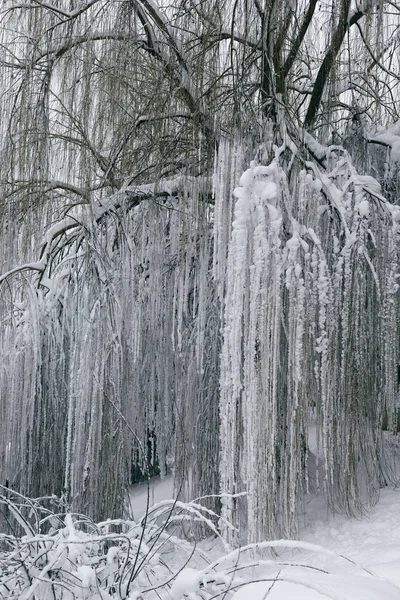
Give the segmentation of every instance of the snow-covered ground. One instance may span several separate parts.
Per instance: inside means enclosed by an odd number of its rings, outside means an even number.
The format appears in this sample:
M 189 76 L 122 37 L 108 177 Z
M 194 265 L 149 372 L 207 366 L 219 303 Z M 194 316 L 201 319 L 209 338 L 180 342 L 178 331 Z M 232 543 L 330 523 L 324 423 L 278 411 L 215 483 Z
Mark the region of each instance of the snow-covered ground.
M 254 572 L 255 583 L 237 586 L 234 600 L 318 600 L 329 598 L 336 600 L 400 600 L 400 482 L 398 486 L 382 488 L 379 503 L 361 518 L 349 518 L 343 515 L 333 515 L 329 513 L 321 500 L 315 497 L 306 502 L 304 513 L 301 518 L 298 549 L 277 547 L 274 564 L 268 564 Z M 172 481 L 170 476 L 162 480 L 156 477 L 150 484 L 150 505 L 170 497 L 172 492 Z M 135 518 L 144 513 L 147 500 L 147 485 L 133 487 L 131 497 Z M 196 571 L 188 569 L 180 578 L 179 594 L 171 596 L 176 600 L 183 598 L 182 593 L 186 585 L 188 594 L 191 589 L 190 581 Z M 245 551 L 241 554 L 240 563 L 254 559 Z M 214 558 L 218 550 L 216 546 L 208 553 Z M 311 544 L 320 546 L 311 550 Z
M 274 583 L 258 583 L 251 587 L 241 588 L 234 600 L 260 600 L 265 597 L 266 592 L 271 588 L 268 598 L 272 600 L 315 600 L 329 597 L 342 600 L 400 600 L 400 488 L 383 488 L 378 504 L 362 518 L 351 518 L 341 515 L 333 515 L 324 510 L 321 503 L 311 501 L 305 513 L 299 536 L 301 541 L 316 544 L 325 549 L 333 551 L 335 555 L 304 551 L 290 557 L 291 561 L 321 569 L 327 573 L 303 567 L 287 567 L 271 570 L 269 574 L 289 581 L 278 581 Z
M 148 507 L 151 508 L 154 504 L 173 497 L 173 480 L 172 475 L 168 475 L 162 479 L 159 475 L 152 478 L 147 482 L 136 484 L 131 487 L 129 500 L 131 513 L 135 520 L 137 520 L 145 514 L 148 500 L 149 498 Z
M 390 581 L 400 586 L 400 484 L 399 487 L 385 488 L 381 490 L 380 500 L 376 506 L 372 508 L 370 514 L 358 519 L 350 519 L 344 516 L 323 514 L 316 515 L 314 520 L 310 513 L 301 531 L 301 539 L 319 544 L 327 548 L 332 549 L 377 575 Z M 350 564 L 341 565 L 343 570 L 353 570 Z

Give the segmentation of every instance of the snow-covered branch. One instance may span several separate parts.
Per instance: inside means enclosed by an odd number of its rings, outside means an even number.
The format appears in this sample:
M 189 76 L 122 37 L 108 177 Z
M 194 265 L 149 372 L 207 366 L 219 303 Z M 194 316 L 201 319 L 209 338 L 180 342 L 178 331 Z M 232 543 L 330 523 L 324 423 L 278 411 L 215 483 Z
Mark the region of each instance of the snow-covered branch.
M 394 124 L 386 129 L 378 131 L 371 135 L 366 135 L 365 138 L 368 143 L 373 144 L 384 146 L 391 149 L 391 160 L 394 162 L 400 162 L 400 120 Z
M 143 201 L 150 200 L 164 203 L 169 199 L 185 196 L 191 188 L 201 190 L 201 194 L 205 202 L 212 204 L 214 203 L 211 186 L 211 177 L 202 177 L 186 176 L 182 175 L 174 178 L 162 180 L 156 183 L 135 186 L 126 184 L 115 194 L 92 205 L 96 221 L 101 223 L 105 216 L 121 209 L 132 209 Z M 15 274 L 26 271 L 36 271 L 44 273 L 48 265 L 57 239 L 70 230 L 79 227 L 80 223 L 72 217 L 66 217 L 49 228 L 45 234 L 39 260 L 20 265 L 0 275 L 0 284 Z M 60 182 L 44 182 L 48 189 L 63 189 L 80 195 L 78 189 L 73 186 L 64 185 Z M 90 204 L 90 200 L 87 196 L 82 194 L 86 204 Z
M 34 262 L 30 262 L 16 267 L 4 273 L 0 277 L 0 284 L 14 275 L 26 271 L 36 271 L 44 273 L 48 266 L 54 241 L 64 234 L 80 225 L 76 220 L 71 217 L 68 217 L 52 225 L 47 231 L 44 238 L 44 242 L 40 254 L 40 259 Z
M 192 188 L 201 190 L 201 194 L 206 202 L 213 204 L 214 202 L 212 194 L 211 181 L 211 177 L 199 177 L 182 175 L 169 179 L 165 179 L 155 183 L 136 185 L 126 184 L 115 194 L 105 199 L 101 200 L 99 208 L 95 208 L 96 218 L 102 217 L 107 213 L 122 207 L 131 208 L 146 200 L 161 200 L 165 201 L 169 198 L 182 197 Z

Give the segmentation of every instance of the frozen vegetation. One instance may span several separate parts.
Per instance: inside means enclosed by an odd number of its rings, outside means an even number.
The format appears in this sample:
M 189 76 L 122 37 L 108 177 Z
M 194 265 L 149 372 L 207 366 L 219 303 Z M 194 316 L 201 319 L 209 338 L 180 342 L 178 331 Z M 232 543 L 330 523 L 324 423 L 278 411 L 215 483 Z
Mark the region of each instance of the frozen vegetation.
M 164 497 L 171 491 L 171 481 L 153 483 L 153 496 L 160 500 L 148 506 L 147 514 L 135 519 L 115 519 L 96 524 L 83 515 L 64 513 L 65 508 L 55 498 L 30 501 L 4 491 L 0 501 L 14 527 L 19 521 L 20 535 L 2 533 L 0 557 L 0 597 L 5 599 L 76 600 L 213 600 L 225 598 L 229 600 L 286 600 L 290 597 L 294 600 L 397 600 L 400 592 L 398 563 L 400 552 L 398 515 L 400 508 L 400 490 L 396 487 L 383 490 L 379 504 L 361 519 L 329 514 L 322 498 L 311 494 L 301 509 L 300 541 L 280 540 L 248 545 L 232 550 L 221 539 L 215 527 L 217 516 L 202 507 L 202 501 L 187 503 L 175 502 Z M 144 509 L 143 494 L 137 486 L 132 495 L 132 508 L 138 512 Z M 195 542 L 194 521 L 203 523 L 207 529 L 206 539 Z
M 167 206 L 144 202 L 124 214 L 124 228 L 112 216 L 96 229 L 96 217 L 82 206 L 78 223 L 71 227 L 71 218 L 49 228 L 39 263 L 22 263 L 38 270 L 38 279 L 28 280 L 18 273 L 19 287 L 3 287 L 5 318 L 1 331 L 3 355 L 1 378 L 4 420 L 9 424 L 2 436 L 4 480 L 17 489 L 49 493 L 60 488 L 87 515 L 117 514 L 122 502 L 130 457 L 144 469 L 156 464 L 164 473 L 169 460 L 175 465 L 175 489 L 186 499 L 222 492 L 222 516 L 242 530 L 247 542 L 296 533 L 298 503 L 309 489 L 310 425 L 314 428 L 319 459 L 320 483 L 330 505 L 352 514 L 362 509 L 365 492 L 370 501 L 377 500 L 382 483 L 391 481 L 390 465 L 385 457 L 382 428 L 396 428 L 398 346 L 399 209 L 385 200 L 375 179 L 359 177 L 346 150 L 326 148 L 327 170 L 310 163 L 298 173 L 293 191 L 280 164 L 280 149 L 269 165 L 252 164 L 239 179 L 231 199 L 220 191 L 227 185 L 216 167 L 213 213 L 200 197 L 205 191 L 189 181 L 184 198 L 170 198 Z M 226 530 L 223 535 L 232 543 L 243 542 Z M 56 248 L 60 235 L 67 247 L 60 254 Z M 233 496 L 248 491 L 247 499 Z
M 395 442 L 400 429 L 400 215 L 399 10 L 393 1 L 317 0 L 180 0 L 174 3 L 152 0 L 26 0 L 3 0 L 0 13 L 0 479 L 2 492 L 0 574 L 3 598 L 129 600 L 160 598 L 279 597 L 296 589 L 298 597 L 394 599 L 399 591 L 390 564 L 398 556 L 398 546 L 388 552 L 387 568 L 350 544 L 350 535 L 359 535 L 355 519 L 363 516 L 361 532 L 383 519 L 382 529 L 397 531 L 390 503 L 398 507 Z M 127 491 L 133 482 L 172 475 L 171 501 L 151 482 L 149 502 L 127 513 Z M 309 523 L 314 504 L 318 520 L 327 520 L 328 528 Z

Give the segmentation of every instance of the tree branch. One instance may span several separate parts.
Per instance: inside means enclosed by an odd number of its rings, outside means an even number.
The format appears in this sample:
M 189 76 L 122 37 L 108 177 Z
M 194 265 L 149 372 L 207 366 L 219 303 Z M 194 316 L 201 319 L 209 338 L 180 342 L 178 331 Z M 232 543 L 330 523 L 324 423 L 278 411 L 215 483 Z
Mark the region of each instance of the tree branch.
M 53 5 L 46 2 L 42 2 L 41 0 L 32 0 L 32 3 L 27 3 L 15 4 L 10 8 L 15 9 L 38 9 L 43 8 L 61 17 L 65 17 L 67 21 L 68 20 L 75 18 L 79 16 L 85 12 L 92 6 L 100 0 L 92 0 L 86 4 L 70 12 L 65 11 Z
M 10 270 L 0 276 L 0 284 L 13 275 L 28 270 L 44 273 L 47 267 L 51 253 L 52 244 L 55 239 L 65 233 L 69 230 L 79 226 L 80 225 L 76 220 L 71 217 L 68 217 L 50 227 L 46 233 L 44 244 L 41 251 L 39 261 L 24 264 Z
M 282 69 L 283 73 L 283 77 L 285 80 L 297 56 L 302 42 L 311 23 L 315 10 L 318 0 L 310 0 L 307 11 L 304 17 L 303 21 L 301 25 L 298 33 L 292 45 L 288 55 Z
M 165 200 L 179 197 L 190 184 L 200 187 L 204 192 L 205 200 L 211 204 L 214 202 L 210 177 L 179 176 L 171 179 L 166 179 L 155 183 L 137 186 L 127 185 L 110 197 L 101 201 L 99 206 L 94 207 L 95 223 L 100 224 L 106 216 L 120 209 L 131 209 L 146 200 Z M 27 263 L 13 268 L 0 276 L 0 284 L 15 274 L 27 271 L 45 272 L 54 249 L 53 244 L 55 240 L 70 230 L 82 225 L 72 217 L 66 217 L 49 228 L 46 233 L 38 261 Z M 54 187 L 59 187 L 60 182 L 53 182 Z
M 351 26 L 359 21 L 363 17 L 365 13 L 361 11 L 356 12 L 349 20 L 349 13 L 351 0 L 342 0 L 340 11 L 338 24 L 333 34 L 331 44 L 323 60 L 317 75 L 306 115 L 304 124 L 307 129 L 311 128 L 314 122 L 321 103 L 324 90 L 331 70 L 334 64 L 336 57 L 339 52 L 345 36 Z
M 54 190 L 63 190 L 71 193 L 82 198 L 85 204 L 90 204 L 90 199 L 86 191 L 72 184 L 66 182 L 54 180 L 55 181 L 34 180 L 24 181 L 17 180 L 12 182 L 15 184 L 20 185 L 17 190 L 13 191 L 8 197 L 13 194 L 19 191 L 28 189 L 34 186 L 39 187 L 41 192 L 46 192 Z

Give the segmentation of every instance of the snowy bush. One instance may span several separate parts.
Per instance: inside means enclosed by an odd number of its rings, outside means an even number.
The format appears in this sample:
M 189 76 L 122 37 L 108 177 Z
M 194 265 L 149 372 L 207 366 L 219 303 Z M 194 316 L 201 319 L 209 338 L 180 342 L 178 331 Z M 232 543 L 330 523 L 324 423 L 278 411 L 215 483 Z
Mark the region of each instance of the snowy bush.
M 150 600 L 154 598 L 176 600 L 208 600 L 222 598 L 237 600 L 264 598 L 272 593 L 273 598 L 287 598 L 286 592 L 291 591 L 291 598 L 320 598 L 377 600 L 383 598 L 393 600 L 399 597 L 399 589 L 333 552 L 313 544 L 284 540 L 265 542 L 231 550 L 222 544 L 225 553 L 214 561 L 210 556 L 216 554 L 218 544 L 213 541 L 208 552 L 176 535 L 184 521 L 190 524 L 201 522 L 208 527 L 215 540 L 220 536 L 214 524 L 217 515 L 197 502 L 163 501 L 150 508 L 140 522 L 121 519 L 95 523 L 82 515 L 47 509 L 43 504 L 53 504 L 53 508 L 63 508 L 56 498 L 35 501 L 13 494 L 10 499 L 3 495 L 0 500 L 11 533 L 0 533 L 0 598 L 26 600 Z M 293 553 L 300 550 L 314 556 L 351 563 L 354 573 L 347 576 L 331 573 L 324 569 L 312 566 L 310 557 L 302 564 L 297 555 L 293 562 Z
M 0 495 L 0 500 L 10 533 L 0 533 L 0 598 L 50 600 L 57 599 L 128 600 L 165 596 L 175 581 L 178 573 L 192 559 L 207 561 L 205 555 L 192 544 L 174 535 L 180 524 L 189 518 L 192 522 L 201 521 L 209 526 L 212 534 L 219 535 L 213 523 L 217 516 L 197 503 L 187 504 L 171 501 L 164 501 L 155 506 L 138 522 L 121 519 L 95 523 L 83 515 L 49 510 L 40 502 L 28 499 L 11 492 L 11 499 Z M 170 567 L 165 560 L 172 556 L 175 567 Z M 57 498 L 48 498 L 45 503 L 57 504 Z

